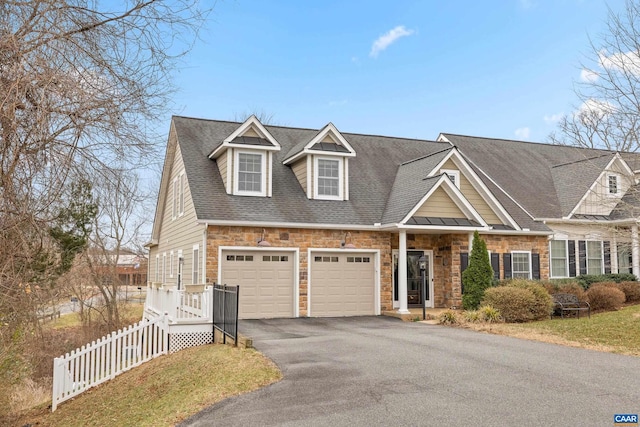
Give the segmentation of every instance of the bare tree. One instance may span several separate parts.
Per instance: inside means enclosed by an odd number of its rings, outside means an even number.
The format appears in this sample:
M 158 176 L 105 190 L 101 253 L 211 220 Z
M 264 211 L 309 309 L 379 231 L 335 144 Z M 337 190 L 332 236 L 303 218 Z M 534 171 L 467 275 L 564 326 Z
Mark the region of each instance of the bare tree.
M 172 91 L 171 77 L 179 59 L 189 50 L 207 13 L 197 0 L 130 0 L 101 4 L 96 1 L 76 0 L 5 0 L 0 6 L 0 321 L 19 323 L 25 307 L 15 302 L 30 300 L 25 295 L 34 295 L 33 289 L 51 287 L 68 264 L 50 231 L 57 223 L 60 210 L 69 204 L 70 184 L 88 176 L 99 176 L 105 181 L 113 179 L 121 169 L 136 170 L 159 158 L 160 142 L 156 120 L 166 112 Z
M 588 62 L 582 65 L 581 82 L 576 83 L 575 89 L 579 102 L 572 114 L 567 115 L 560 121 L 558 130 L 548 137 L 554 143 L 591 148 L 601 148 L 617 151 L 640 151 L 640 1 L 627 0 L 625 8 L 621 14 L 609 9 L 606 32 L 597 39 L 590 42 Z

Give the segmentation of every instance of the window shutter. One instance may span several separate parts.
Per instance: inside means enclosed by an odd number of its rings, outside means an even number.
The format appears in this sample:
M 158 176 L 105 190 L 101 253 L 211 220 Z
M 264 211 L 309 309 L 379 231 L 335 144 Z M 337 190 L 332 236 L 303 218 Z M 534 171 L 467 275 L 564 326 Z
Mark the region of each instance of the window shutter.
M 504 279 L 509 279 L 512 277 L 511 260 L 511 254 L 507 253 L 503 254 L 503 261 L 504 275 Z
M 492 253 L 491 256 L 491 265 L 494 272 L 494 279 L 498 280 L 500 279 L 499 254 L 497 253 Z
M 576 270 L 575 249 L 575 241 L 573 240 L 569 240 L 568 243 L 568 250 L 569 272 L 569 277 L 576 277 Z
M 531 255 L 532 269 L 532 278 L 535 280 L 540 280 L 540 255 L 537 253 L 532 253 Z
M 464 294 L 464 284 L 462 281 L 462 274 L 466 269 L 468 266 L 469 259 L 469 254 L 467 253 L 460 253 L 460 266 L 461 274 L 460 278 L 461 282 L 461 293 Z
M 582 240 L 579 240 L 578 243 L 579 266 L 579 271 L 581 276 L 582 275 L 587 274 L 587 270 L 586 247 L 586 241 Z
M 469 254 L 467 253 L 460 253 L 460 267 L 461 273 L 465 271 L 468 266 L 469 258 Z
M 611 272 L 611 259 L 610 246 L 610 242 L 608 241 L 603 241 L 604 262 L 604 266 L 605 274 L 610 274 Z

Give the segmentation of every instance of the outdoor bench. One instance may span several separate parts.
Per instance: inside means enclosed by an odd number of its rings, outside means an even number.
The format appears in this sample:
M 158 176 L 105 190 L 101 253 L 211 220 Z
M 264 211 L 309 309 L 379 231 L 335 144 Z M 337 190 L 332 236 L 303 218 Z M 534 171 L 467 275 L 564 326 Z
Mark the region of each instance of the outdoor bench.
M 566 313 L 575 313 L 579 319 L 581 311 L 587 311 L 589 319 L 590 317 L 590 306 L 588 302 L 580 302 L 576 295 L 570 294 L 552 294 L 554 305 L 554 309 L 551 315 L 552 318 L 554 313 L 559 313 L 562 319 Z

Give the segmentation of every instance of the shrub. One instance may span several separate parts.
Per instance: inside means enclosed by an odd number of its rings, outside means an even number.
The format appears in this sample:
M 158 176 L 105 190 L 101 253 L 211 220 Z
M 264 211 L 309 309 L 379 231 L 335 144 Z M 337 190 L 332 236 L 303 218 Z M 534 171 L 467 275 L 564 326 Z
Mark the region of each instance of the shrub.
M 509 286 L 519 288 L 528 289 L 533 295 L 536 301 L 530 307 L 531 315 L 533 316 L 533 320 L 538 320 L 546 318 L 549 316 L 553 308 L 553 301 L 548 291 L 536 281 L 522 279 L 512 280 Z
M 617 288 L 606 284 L 594 284 L 587 290 L 586 295 L 592 310 L 614 310 L 621 306 L 625 301 L 625 296 L 624 292 Z
M 619 287 L 624 293 L 626 298 L 626 302 L 640 302 L 640 282 L 629 281 L 619 282 Z
M 482 319 L 480 312 L 477 310 L 472 310 L 468 311 L 464 311 L 463 314 L 464 321 L 470 323 L 479 323 L 483 320 Z
M 482 304 L 491 306 L 498 310 L 506 322 L 526 322 L 534 319 L 531 309 L 536 303 L 536 298 L 532 292 L 528 289 L 510 286 L 502 286 L 489 289 L 485 291 Z
M 458 315 L 455 311 L 451 310 L 447 310 L 443 312 L 438 316 L 438 320 L 439 324 L 450 325 L 460 324 L 459 323 Z
M 489 323 L 497 323 L 503 320 L 501 315 L 499 311 L 493 307 L 488 305 L 483 305 L 478 311 L 483 321 Z
M 632 274 L 628 273 L 621 273 L 615 274 L 611 274 L 595 275 L 581 275 L 575 278 L 578 282 L 583 288 L 584 290 L 588 290 L 592 284 L 600 282 L 614 282 L 618 283 L 624 281 L 637 281 L 636 277 Z
M 480 237 L 476 230 L 472 245 L 472 250 L 469 259 L 469 265 L 462 274 L 462 281 L 464 288 L 464 293 L 462 296 L 462 302 L 465 310 L 474 310 L 478 308 L 482 299 L 485 290 L 493 285 L 493 270 L 490 263 L 485 242 Z

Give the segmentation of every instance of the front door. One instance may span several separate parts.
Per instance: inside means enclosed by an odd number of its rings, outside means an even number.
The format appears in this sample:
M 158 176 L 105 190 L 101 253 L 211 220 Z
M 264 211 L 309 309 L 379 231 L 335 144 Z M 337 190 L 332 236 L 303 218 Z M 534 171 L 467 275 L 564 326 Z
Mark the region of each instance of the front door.
M 407 297 L 409 306 L 422 306 L 422 294 L 423 290 L 421 272 L 419 266 L 419 259 L 424 255 L 427 263 L 425 272 L 426 278 L 426 305 L 432 308 L 431 295 L 432 293 L 430 287 L 431 283 L 430 270 L 431 272 L 430 260 L 430 252 L 423 251 L 409 250 L 407 253 Z M 398 253 L 394 250 L 394 305 L 397 305 L 399 292 L 398 289 Z

